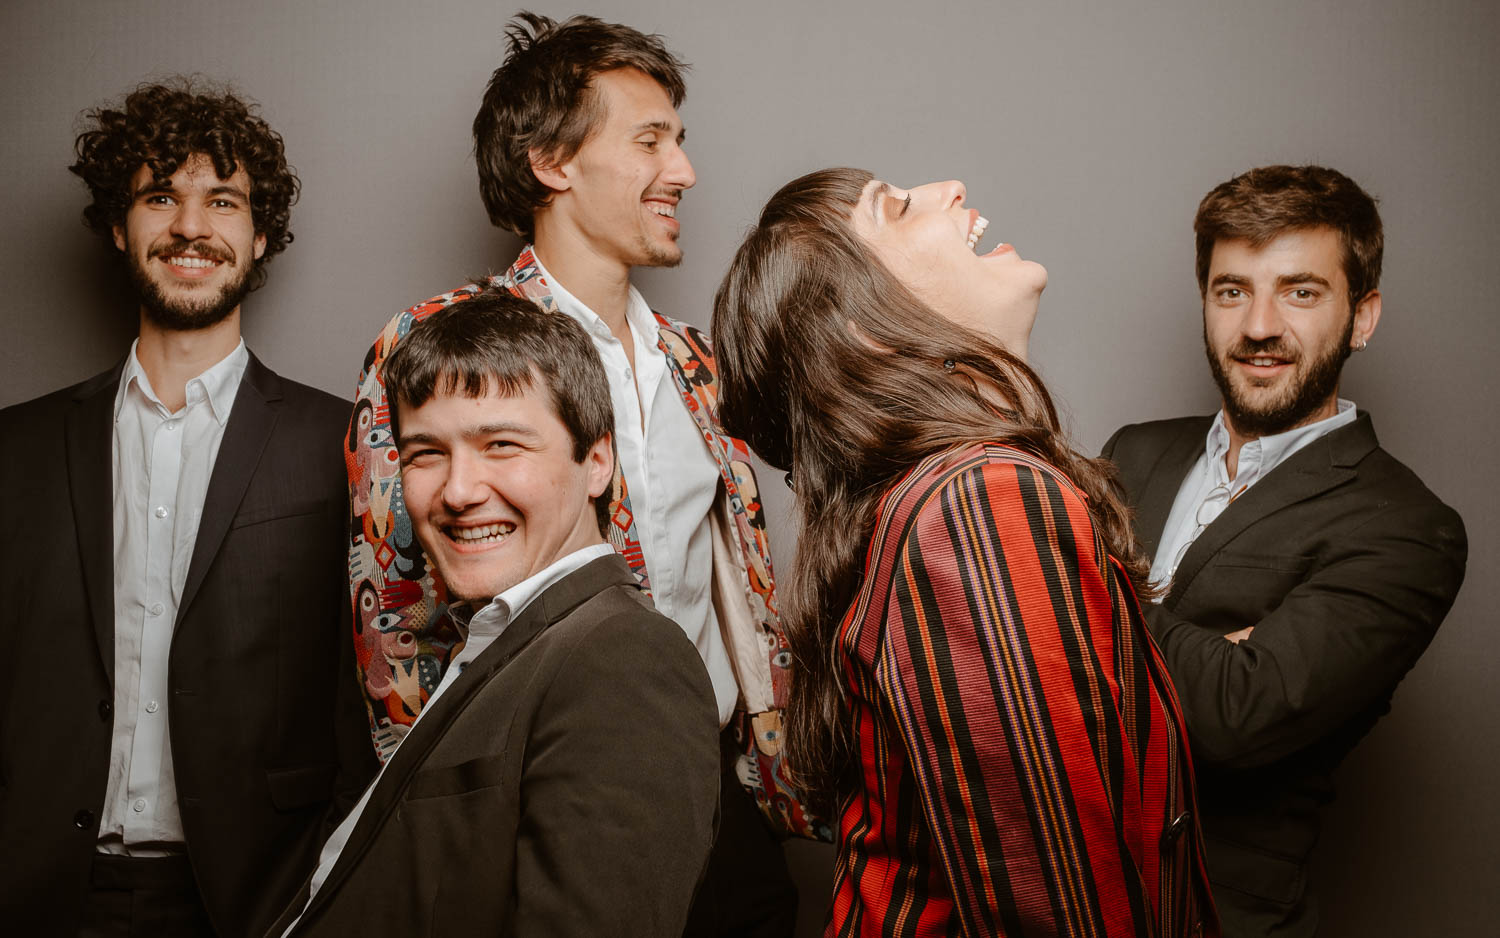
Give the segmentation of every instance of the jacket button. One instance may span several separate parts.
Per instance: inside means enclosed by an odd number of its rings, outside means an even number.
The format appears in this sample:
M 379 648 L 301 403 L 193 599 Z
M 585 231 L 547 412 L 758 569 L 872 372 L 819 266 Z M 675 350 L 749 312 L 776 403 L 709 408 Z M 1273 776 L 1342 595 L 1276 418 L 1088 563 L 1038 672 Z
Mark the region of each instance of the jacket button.
M 91 829 L 94 825 L 94 816 L 92 812 L 86 809 L 82 809 L 75 813 L 73 820 L 75 827 L 84 830 Z
M 101 700 L 98 704 L 98 713 L 101 721 L 107 723 L 111 721 L 112 713 L 112 704 L 107 700 Z
M 1175 818 L 1164 830 L 1161 836 L 1161 850 L 1166 851 L 1171 850 L 1176 842 L 1191 823 L 1192 816 L 1190 811 L 1184 811 Z

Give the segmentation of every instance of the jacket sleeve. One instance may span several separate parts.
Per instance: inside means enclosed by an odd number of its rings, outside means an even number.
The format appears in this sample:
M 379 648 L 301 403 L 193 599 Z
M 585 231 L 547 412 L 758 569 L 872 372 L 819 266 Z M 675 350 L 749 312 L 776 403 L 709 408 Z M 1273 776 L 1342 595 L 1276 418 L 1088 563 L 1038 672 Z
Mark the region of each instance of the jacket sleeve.
M 1335 549 L 1269 613 L 1256 622 L 1250 638 L 1236 645 L 1159 605 L 1148 609 L 1148 621 L 1162 651 L 1182 703 L 1196 761 L 1242 769 L 1273 762 L 1319 740 L 1388 695 L 1428 645 L 1455 598 L 1464 575 L 1467 550 L 1464 526 L 1456 513 L 1436 502 L 1383 510 L 1338 539 Z
M 661 936 L 675 938 L 683 932 L 694 890 L 707 862 L 717 810 L 720 757 L 717 713 L 710 681 L 696 649 L 676 625 L 658 615 L 644 614 L 606 618 L 578 644 L 549 686 L 529 735 L 520 793 L 522 809 L 516 836 L 516 936 Z
M 1153 928 L 1136 863 L 1125 845 L 1134 839 L 1122 816 L 1140 808 L 1121 809 L 1134 772 L 1116 698 L 1113 605 L 1097 559 L 1100 548 L 1081 498 L 1047 473 L 1025 465 L 993 462 L 960 474 L 920 509 L 896 551 L 876 677 L 907 753 L 921 805 L 967 935 L 1145 934 Z

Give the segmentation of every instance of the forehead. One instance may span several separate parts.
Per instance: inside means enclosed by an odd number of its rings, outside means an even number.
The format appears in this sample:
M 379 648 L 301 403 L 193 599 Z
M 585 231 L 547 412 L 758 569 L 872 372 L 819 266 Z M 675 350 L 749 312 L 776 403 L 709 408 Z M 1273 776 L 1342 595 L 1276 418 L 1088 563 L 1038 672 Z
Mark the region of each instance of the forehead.
M 1315 273 L 1334 283 L 1343 283 L 1343 249 L 1341 239 L 1336 231 L 1326 226 L 1282 232 L 1263 245 L 1256 246 L 1246 239 L 1226 239 L 1215 242 L 1210 261 L 1210 277 L 1222 274 L 1259 275 L 1272 277 L 1292 275 L 1299 273 Z
M 203 153 L 193 153 L 169 176 L 168 185 L 175 191 L 184 191 L 206 190 L 217 186 L 228 185 L 236 187 L 248 193 L 251 187 L 251 180 L 242 165 L 238 165 L 227 179 L 221 179 L 217 174 L 211 158 Z M 149 166 L 143 163 L 132 176 L 130 183 L 130 192 L 139 192 L 154 185 L 154 177 Z
M 400 430 L 403 436 L 420 432 L 428 436 L 457 438 L 476 433 L 480 428 L 501 425 L 530 430 L 538 434 L 565 430 L 553 407 L 550 394 L 535 380 L 511 394 L 504 393 L 493 380 L 487 384 L 483 393 L 476 397 L 449 390 L 441 379 L 433 396 L 416 408 L 398 399 L 397 404 Z
M 641 124 L 655 123 L 666 125 L 673 133 L 682 131 L 682 122 L 667 92 L 655 79 L 634 68 L 622 68 L 601 72 L 593 78 L 593 85 L 605 110 L 605 126 L 611 128 L 631 128 Z

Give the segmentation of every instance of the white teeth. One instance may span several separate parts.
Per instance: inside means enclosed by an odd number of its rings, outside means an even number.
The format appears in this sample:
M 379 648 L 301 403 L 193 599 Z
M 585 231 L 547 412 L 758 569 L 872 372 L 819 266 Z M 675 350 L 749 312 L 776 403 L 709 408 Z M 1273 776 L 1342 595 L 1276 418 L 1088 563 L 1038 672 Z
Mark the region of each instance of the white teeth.
M 168 258 L 168 262 L 176 266 L 191 268 L 204 268 L 216 266 L 219 262 L 204 257 L 178 255 Z
M 508 523 L 495 523 L 493 524 L 462 528 L 449 527 L 448 531 L 451 537 L 459 542 L 474 543 L 495 542 L 500 540 L 514 530 L 515 525 Z
M 658 202 L 647 202 L 648 206 L 653 213 L 670 218 L 675 218 L 675 205 Z
M 977 249 L 977 245 L 988 226 L 989 221 L 981 216 L 977 216 L 975 222 L 967 237 L 967 245 L 972 249 Z
M 1258 366 L 1272 366 L 1278 363 L 1277 360 L 1269 358 L 1251 358 L 1251 364 Z

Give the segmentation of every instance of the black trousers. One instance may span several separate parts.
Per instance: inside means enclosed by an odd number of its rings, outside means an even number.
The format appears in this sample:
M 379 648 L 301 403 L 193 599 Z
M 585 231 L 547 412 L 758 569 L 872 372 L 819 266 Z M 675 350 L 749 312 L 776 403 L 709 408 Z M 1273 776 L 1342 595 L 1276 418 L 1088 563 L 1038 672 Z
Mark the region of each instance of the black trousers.
M 709 857 L 707 868 L 691 908 L 683 938 L 792 938 L 797 920 L 798 893 L 787 867 L 784 851 L 751 797 L 739 782 L 734 770 L 735 746 L 728 729 L 721 738 L 720 827 Z
M 202 903 L 187 855 L 140 858 L 99 854 L 93 859 L 90 888 L 83 914 L 78 938 L 213 938 L 215 933 Z

